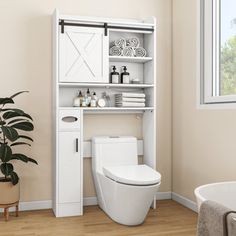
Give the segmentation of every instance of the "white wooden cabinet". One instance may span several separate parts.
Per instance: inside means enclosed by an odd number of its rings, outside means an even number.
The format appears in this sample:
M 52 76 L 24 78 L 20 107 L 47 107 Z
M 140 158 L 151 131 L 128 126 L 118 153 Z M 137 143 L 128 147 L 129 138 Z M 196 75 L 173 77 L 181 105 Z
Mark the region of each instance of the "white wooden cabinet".
M 80 149 L 81 151 L 80 142 L 80 132 L 75 132 L 67 131 L 69 132 L 62 131 L 64 132 L 59 132 L 59 171 L 59 190 L 58 194 L 59 198 L 59 204 L 68 203 L 80 203 L 82 199 L 81 198 L 81 174 L 79 170 L 81 169 L 81 160 Z
M 60 33 L 59 38 L 60 36 L 59 47 L 60 45 L 59 56 L 59 65 L 60 63 L 59 72 L 59 78 L 60 82 L 76 82 L 99 83 L 108 83 L 108 77 L 106 72 L 108 69 L 108 48 L 107 37 L 104 36 L 104 29 L 96 28 L 77 27 L 67 26 L 65 28 L 64 33 Z
M 60 217 L 65 216 L 70 216 L 83 215 L 83 166 L 82 145 L 83 142 L 82 137 L 82 130 L 81 125 L 83 121 L 83 116 L 81 111 L 70 109 L 60 109 L 58 112 L 58 126 L 56 148 L 57 155 L 56 158 L 56 197 L 55 212 L 56 216 Z
M 53 169 L 54 167 L 53 182 L 53 211 L 57 217 L 83 215 L 83 146 L 84 142 L 83 133 L 83 117 L 90 113 L 98 115 L 101 114 L 119 113 L 119 119 L 127 119 L 120 114 L 139 113 L 142 123 L 142 146 L 143 162 L 156 170 L 156 86 L 157 82 L 156 73 L 156 21 L 153 17 L 143 20 L 114 19 L 73 16 L 60 14 L 56 9 L 53 18 L 53 128 L 53 154 L 54 158 Z M 145 48 L 147 52 L 146 57 L 137 57 L 109 56 L 109 45 L 117 39 L 122 38 L 133 38 L 134 37 L 140 38 L 140 46 Z M 101 108 L 99 107 L 88 107 L 84 108 L 72 107 L 74 97 L 78 94 L 78 90 L 85 92 L 89 88 L 91 92 L 95 91 L 98 98 L 102 97 L 105 91 L 111 98 L 109 106 Z M 146 107 L 115 107 L 115 94 L 121 92 L 141 92 L 145 94 L 146 98 Z M 113 84 L 109 83 L 110 68 L 115 65 L 119 71 L 122 66 L 126 65 L 130 73 L 131 79 L 140 79 L 140 84 Z M 117 121 L 116 125 L 120 125 Z

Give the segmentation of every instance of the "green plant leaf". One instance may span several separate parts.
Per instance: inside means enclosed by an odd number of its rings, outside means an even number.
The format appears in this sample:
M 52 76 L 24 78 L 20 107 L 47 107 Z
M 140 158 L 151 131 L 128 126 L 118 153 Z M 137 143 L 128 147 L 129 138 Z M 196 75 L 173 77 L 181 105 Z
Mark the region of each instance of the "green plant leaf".
M 38 165 L 38 162 L 35 160 L 31 158 L 28 158 L 28 161 Z
M 13 142 L 13 141 L 17 140 L 18 136 L 18 132 L 12 127 L 6 126 L 2 126 L 1 128 L 3 133 L 9 140 Z
M 5 109 L 0 110 L 4 112 L 7 111 L 13 111 L 19 113 L 24 114 L 24 111 L 20 109 L 14 108 L 3 108 Z
M 18 153 L 14 153 L 16 154 L 12 154 L 12 158 L 10 159 L 14 160 L 18 160 L 22 161 L 26 163 L 28 162 L 28 157 L 26 155 Z
M 13 147 L 12 146 L 22 145 L 26 145 L 30 146 L 32 145 L 24 142 L 16 142 L 14 143 L 13 143 L 9 146 Z
M 12 98 L 0 98 L 0 103 L 1 105 L 10 104 L 14 104 L 14 102 Z
M 23 154 L 17 153 L 13 154 L 12 153 L 12 158 L 10 159 L 15 160 L 19 160 L 25 162 L 25 163 L 30 162 L 34 163 L 38 165 L 37 161 L 33 160 L 35 159 L 30 158 Z
M 12 172 L 11 175 L 10 174 L 12 184 L 15 185 L 19 182 L 19 178 L 17 174 L 18 173 Z
M 11 160 L 12 158 L 12 151 L 10 147 L 6 144 L 1 144 L 0 147 L 0 158 L 2 162 L 7 162 Z
M 10 111 L 6 111 L 3 115 L 3 117 L 5 120 L 10 119 L 16 117 L 25 117 L 31 119 L 29 120 L 33 120 L 31 116 L 30 115 L 25 113 L 21 110 L 16 111 L 12 110 L 8 110 Z
M 13 169 L 14 169 L 12 164 L 10 163 L 2 163 L 0 167 L 1 171 L 3 174 L 3 175 L 7 176 L 11 175 L 12 171 L 13 173 Z
M 2 126 L 6 124 L 6 122 L 4 121 L 0 121 L 0 125 Z
M 28 120 L 21 118 L 17 119 L 14 119 L 8 122 L 8 125 L 14 123 L 21 121 L 28 121 Z
M 18 135 L 18 140 L 20 138 L 29 140 L 33 142 L 33 139 L 27 136 L 23 135 Z
M 29 122 L 21 122 L 11 125 L 12 128 L 13 126 L 13 128 L 22 130 L 27 131 L 32 131 L 34 128 L 33 124 Z
M 12 98 L 12 99 L 17 96 L 23 93 L 28 93 L 30 91 L 22 91 L 18 92 L 11 96 L 10 98 Z

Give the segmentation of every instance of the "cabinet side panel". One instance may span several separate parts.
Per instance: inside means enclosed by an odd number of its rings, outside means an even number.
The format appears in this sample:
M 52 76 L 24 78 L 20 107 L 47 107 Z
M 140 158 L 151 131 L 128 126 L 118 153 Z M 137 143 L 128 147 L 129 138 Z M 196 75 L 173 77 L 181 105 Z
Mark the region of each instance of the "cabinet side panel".
M 58 30 L 59 14 L 58 10 L 55 10 L 52 17 L 52 67 L 53 65 L 52 72 L 52 146 L 52 158 L 53 162 L 52 169 L 53 177 L 52 175 L 53 184 L 52 182 L 53 190 L 53 210 L 55 215 L 57 215 L 57 195 L 58 197 L 57 190 L 58 179 L 57 172 L 57 154 L 58 156 L 57 149 L 57 136 L 58 130 L 57 123 L 57 119 L 58 97 Z

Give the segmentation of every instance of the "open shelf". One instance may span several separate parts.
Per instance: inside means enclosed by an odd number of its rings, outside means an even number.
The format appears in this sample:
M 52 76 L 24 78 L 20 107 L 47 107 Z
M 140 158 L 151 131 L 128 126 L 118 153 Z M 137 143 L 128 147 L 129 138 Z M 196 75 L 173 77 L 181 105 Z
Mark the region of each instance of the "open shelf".
M 59 86 L 62 87 L 74 87 L 89 88 L 93 87 L 94 88 L 153 88 L 154 86 L 154 84 L 121 84 L 101 83 L 59 83 Z
M 73 109 L 76 110 L 80 109 L 84 111 L 86 113 L 104 113 L 108 112 L 121 113 L 142 113 L 146 111 L 150 111 L 154 110 L 154 107 L 102 107 L 104 108 L 97 107 L 91 108 L 93 107 L 84 107 L 86 108 L 78 107 L 60 107 L 60 109 L 64 109 L 64 110 L 68 109 L 69 110 Z
M 111 62 L 123 62 L 138 63 L 145 63 L 153 60 L 153 58 L 151 57 L 133 57 L 117 56 L 109 56 L 110 63 Z

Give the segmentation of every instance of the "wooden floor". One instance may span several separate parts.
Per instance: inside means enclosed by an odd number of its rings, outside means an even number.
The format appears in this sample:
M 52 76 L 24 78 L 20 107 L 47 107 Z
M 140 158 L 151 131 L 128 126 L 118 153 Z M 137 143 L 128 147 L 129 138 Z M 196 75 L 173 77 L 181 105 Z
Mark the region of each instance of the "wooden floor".
M 101 236 L 141 236 L 139 235 L 148 236 L 163 236 L 161 235 L 170 236 L 174 235 L 177 236 L 196 236 L 196 230 L 197 214 L 171 200 L 166 200 L 164 201 L 158 201 L 158 206 L 156 210 L 150 210 L 150 211 L 146 220 L 142 225 L 134 227 L 129 227 L 118 224 L 114 222 L 96 206 L 85 207 L 84 216 L 80 217 L 59 218 L 55 218 L 51 210 L 21 212 L 17 219 L 13 214 L 10 218 L 8 222 L 4 222 L 4 217 L 0 215 L 0 236 L 59 236 L 94 236 L 92 235 Z

